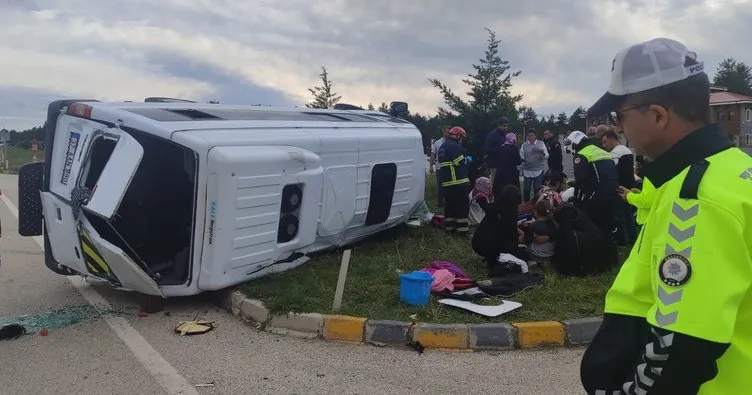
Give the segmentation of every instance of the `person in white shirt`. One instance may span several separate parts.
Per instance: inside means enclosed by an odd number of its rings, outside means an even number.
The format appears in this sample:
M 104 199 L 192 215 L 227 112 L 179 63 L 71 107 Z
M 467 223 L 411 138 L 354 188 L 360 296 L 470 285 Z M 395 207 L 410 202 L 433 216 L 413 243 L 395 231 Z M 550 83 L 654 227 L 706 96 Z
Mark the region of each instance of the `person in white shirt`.
M 437 184 L 437 201 L 438 207 L 443 207 L 444 201 L 443 190 L 439 176 L 439 170 L 441 166 L 437 161 L 436 162 L 439 149 L 443 143 L 444 143 L 450 129 L 447 125 L 443 129 L 443 133 L 442 137 L 437 140 L 432 144 L 430 156 L 429 161 L 429 172 L 432 174 L 436 174 Z
M 523 199 L 527 202 L 531 201 L 541 184 L 547 164 L 549 153 L 544 142 L 537 139 L 536 131 L 530 128 L 527 132 L 527 140 L 521 145 L 520 152 L 520 156 L 522 160 L 522 167 L 524 180 L 523 183 Z

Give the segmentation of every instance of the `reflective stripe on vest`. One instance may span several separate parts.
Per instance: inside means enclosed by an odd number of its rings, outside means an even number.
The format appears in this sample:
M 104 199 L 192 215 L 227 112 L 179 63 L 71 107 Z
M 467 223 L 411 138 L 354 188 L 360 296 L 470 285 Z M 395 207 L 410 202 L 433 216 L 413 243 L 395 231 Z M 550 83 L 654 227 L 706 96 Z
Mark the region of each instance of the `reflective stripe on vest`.
M 457 179 L 455 167 L 459 166 L 462 161 L 466 159 L 464 155 L 460 155 L 451 161 L 440 162 L 441 168 L 449 168 L 451 180 L 442 182 L 442 186 L 451 186 L 464 184 L 469 182 L 469 178 L 466 177 L 461 179 Z
M 620 270 L 606 298 L 605 312 L 643 317 L 658 330 L 673 331 L 719 343 L 730 343 L 731 347 L 717 360 L 718 374 L 700 388 L 698 395 L 718 395 L 746 393 L 752 385 L 752 377 L 748 374 L 752 361 L 752 207 L 752 172 L 752 158 L 735 148 L 730 148 L 695 163 L 655 190 L 655 199 L 638 241 Z M 671 342 L 670 335 L 658 334 L 658 346 L 668 346 Z M 645 356 L 654 361 L 664 356 L 649 354 Z

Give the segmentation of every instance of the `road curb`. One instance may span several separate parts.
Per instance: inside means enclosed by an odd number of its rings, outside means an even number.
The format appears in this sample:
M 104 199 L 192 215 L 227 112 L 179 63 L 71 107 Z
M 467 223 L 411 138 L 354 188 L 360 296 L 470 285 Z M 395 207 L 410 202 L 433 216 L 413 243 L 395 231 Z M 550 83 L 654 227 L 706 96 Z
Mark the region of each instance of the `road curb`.
M 330 340 L 347 342 L 361 344 L 364 339 L 364 332 L 367 319 L 366 318 L 338 315 L 324 315 L 324 321 L 323 338 L 326 340 Z
M 566 339 L 564 327 L 562 323 L 555 321 L 542 321 L 540 322 L 533 322 L 513 323 L 512 325 L 516 328 L 518 333 L 517 340 L 518 345 L 522 348 L 532 348 L 546 346 L 562 346 L 566 344 Z
M 419 323 L 413 327 L 412 340 L 419 343 L 426 348 L 433 348 L 451 350 L 468 350 L 469 330 L 468 325 L 464 324 L 445 324 L 423 323 Z
M 280 315 L 272 315 L 262 301 L 248 298 L 240 291 L 232 290 L 224 293 L 215 300 L 218 305 L 244 321 L 254 325 L 260 330 L 281 335 L 287 335 L 311 339 L 320 338 L 325 340 L 361 344 L 401 346 L 413 342 L 417 342 L 427 349 L 458 351 L 472 351 L 526 349 L 549 347 L 582 346 L 591 342 L 602 320 L 601 316 L 561 321 L 550 321 L 510 323 L 457 324 L 416 323 L 386 320 L 370 320 L 364 317 L 291 312 Z

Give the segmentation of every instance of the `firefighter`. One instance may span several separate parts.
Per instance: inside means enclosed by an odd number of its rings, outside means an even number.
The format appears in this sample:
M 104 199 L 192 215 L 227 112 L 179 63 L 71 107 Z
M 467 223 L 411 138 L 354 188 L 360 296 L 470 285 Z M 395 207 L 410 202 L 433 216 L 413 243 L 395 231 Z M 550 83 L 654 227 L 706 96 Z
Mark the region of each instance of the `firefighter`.
M 565 138 L 565 145 L 568 151 L 573 151 L 573 169 L 575 181 L 574 205 L 585 213 L 606 235 L 610 239 L 613 235 L 616 211 L 619 207 L 618 182 L 617 170 L 612 156 L 604 150 L 593 145 L 592 141 L 582 131 L 574 131 Z
M 611 64 L 611 82 L 608 91 L 587 111 L 593 116 L 610 113 L 634 147 L 653 160 L 642 168 L 642 173 L 655 187 L 652 204 L 637 241 L 606 296 L 602 323 L 584 355 L 581 366 L 581 380 L 588 394 L 658 394 L 705 395 L 748 394 L 752 389 L 752 183 L 752 158 L 732 144 L 720 126 L 709 119 L 710 81 L 697 55 L 680 42 L 664 37 L 629 46 L 618 53 Z
M 450 129 L 445 141 L 439 149 L 437 156 L 440 164 L 441 185 L 444 190 L 445 206 L 445 228 L 448 232 L 460 235 L 467 235 L 469 231 L 469 224 L 468 220 L 470 203 L 469 199 L 470 183 L 468 176 L 468 166 L 469 160 L 464 149 L 460 143 L 467 138 L 467 133 L 463 128 L 456 126 Z

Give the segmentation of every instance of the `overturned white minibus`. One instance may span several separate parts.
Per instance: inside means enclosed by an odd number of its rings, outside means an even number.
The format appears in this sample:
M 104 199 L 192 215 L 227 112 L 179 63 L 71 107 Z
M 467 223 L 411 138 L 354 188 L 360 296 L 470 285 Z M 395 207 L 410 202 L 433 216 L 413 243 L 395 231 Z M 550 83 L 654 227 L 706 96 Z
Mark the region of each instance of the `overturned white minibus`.
M 421 136 L 415 125 L 387 113 L 376 116 L 359 111 L 234 106 L 158 100 L 141 103 L 67 100 L 52 102 L 47 110 L 45 162 L 28 164 L 19 171 L 19 233 L 24 236 L 44 236 L 46 266 L 60 275 L 79 275 L 107 281 L 117 288 L 165 297 L 191 295 L 227 287 L 298 266 L 307 260 L 306 253 L 344 246 L 401 223 L 422 206 L 424 193 L 424 155 Z

